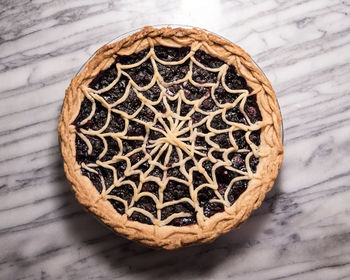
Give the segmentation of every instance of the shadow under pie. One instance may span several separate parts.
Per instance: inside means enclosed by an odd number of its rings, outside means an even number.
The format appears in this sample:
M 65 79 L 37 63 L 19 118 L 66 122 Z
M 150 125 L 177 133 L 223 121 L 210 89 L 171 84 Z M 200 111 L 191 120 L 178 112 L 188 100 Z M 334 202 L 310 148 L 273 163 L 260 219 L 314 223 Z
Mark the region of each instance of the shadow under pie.
M 227 261 L 239 262 L 242 254 L 259 242 L 259 235 L 264 234 L 261 230 L 271 215 L 275 205 L 279 198 L 280 184 L 279 176 L 275 182 L 275 186 L 263 202 L 260 208 L 253 212 L 252 216 L 236 231 L 232 231 L 219 237 L 211 243 L 196 247 L 187 247 L 171 251 L 156 250 L 120 237 L 106 226 L 100 226 L 101 222 L 85 211 L 77 204 L 73 195 L 61 196 L 62 205 L 69 205 L 69 215 L 64 216 L 63 221 L 67 230 L 71 233 L 72 241 L 75 247 L 84 247 L 84 252 L 67 270 L 71 269 L 84 271 L 101 262 L 108 264 L 108 269 L 103 272 L 106 277 L 128 274 L 137 274 L 143 279 L 151 279 L 159 277 L 182 277 L 186 279 L 197 273 L 204 277 L 210 276 L 212 271 L 216 266 L 221 265 Z M 152 191 L 156 187 L 152 183 L 146 188 Z M 64 189 L 70 189 L 69 184 L 61 184 Z M 62 177 L 64 177 L 64 171 L 60 168 Z M 268 229 L 264 232 L 273 232 L 273 229 Z M 57 211 L 64 211 L 62 208 Z

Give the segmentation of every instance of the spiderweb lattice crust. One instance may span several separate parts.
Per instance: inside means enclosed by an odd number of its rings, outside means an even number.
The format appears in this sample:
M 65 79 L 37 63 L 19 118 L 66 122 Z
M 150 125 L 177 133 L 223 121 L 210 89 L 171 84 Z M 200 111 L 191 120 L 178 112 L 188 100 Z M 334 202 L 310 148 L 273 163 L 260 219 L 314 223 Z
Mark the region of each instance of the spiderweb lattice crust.
M 83 175 L 88 176 L 100 193 L 102 198 L 110 201 L 118 213 L 127 215 L 129 220 L 135 220 L 146 224 L 183 226 L 197 223 L 199 219 L 204 220 L 232 205 L 246 188 L 249 180 L 253 178 L 259 160 L 260 128 L 261 117 L 254 93 L 251 93 L 244 79 L 238 76 L 234 67 L 205 53 L 199 44 L 194 44 L 189 48 L 181 48 L 151 47 L 131 56 L 118 56 L 112 66 L 103 72 L 84 89 L 85 98 L 82 103 L 80 113 L 75 121 L 77 160 L 81 165 Z

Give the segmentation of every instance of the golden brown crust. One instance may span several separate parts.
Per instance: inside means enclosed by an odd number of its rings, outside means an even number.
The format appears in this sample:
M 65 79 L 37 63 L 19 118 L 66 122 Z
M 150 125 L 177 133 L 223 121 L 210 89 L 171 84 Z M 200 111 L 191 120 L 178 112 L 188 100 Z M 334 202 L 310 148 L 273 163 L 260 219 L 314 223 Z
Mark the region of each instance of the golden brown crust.
M 260 70 L 255 65 L 248 54 L 239 47 L 219 37 L 197 29 L 170 28 L 170 27 L 158 29 L 151 27 L 145 27 L 141 31 L 110 45 L 106 45 L 99 49 L 96 54 L 87 64 L 82 73 L 72 79 L 71 83 L 66 92 L 58 129 L 61 141 L 61 148 L 64 161 L 64 169 L 79 202 L 116 232 L 130 239 L 138 241 L 149 246 L 170 249 L 212 241 L 220 235 L 232 229 L 236 228 L 246 220 L 253 210 L 259 207 L 267 192 L 271 189 L 282 162 L 283 152 L 281 137 L 281 118 L 275 94 L 270 83 Z M 221 59 L 227 63 L 235 66 L 240 75 L 246 79 L 248 84 L 257 94 L 257 101 L 262 115 L 260 155 L 260 160 L 255 176 L 249 183 L 247 189 L 231 207 L 225 208 L 225 211 L 216 214 L 202 224 L 181 227 L 148 225 L 138 222 L 128 220 L 126 216 L 118 214 L 109 202 L 101 199 L 100 195 L 89 179 L 81 174 L 81 167 L 75 159 L 76 152 L 75 143 L 75 128 L 72 124 L 79 112 L 81 103 L 84 97 L 82 90 L 83 85 L 87 86 L 100 71 L 109 67 L 113 62 L 116 54 L 130 54 L 146 48 L 150 45 L 187 46 L 196 41 L 201 42 L 208 53 Z

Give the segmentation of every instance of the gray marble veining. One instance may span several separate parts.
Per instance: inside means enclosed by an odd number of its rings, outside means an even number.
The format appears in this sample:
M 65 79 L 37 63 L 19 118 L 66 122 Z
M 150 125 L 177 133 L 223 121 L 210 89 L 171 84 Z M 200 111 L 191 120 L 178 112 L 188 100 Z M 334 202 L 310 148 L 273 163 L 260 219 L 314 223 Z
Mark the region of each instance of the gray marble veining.
M 350 1 L 321 0 L 207 1 L 105 1 L 67 1 L 8 1 L 0 1 L 0 275 L 0 279 L 252 279 L 350 279 L 350 6 Z M 226 234 L 211 244 L 171 252 L 151 250 L 116 236 L 81 209 L 75 200 L 63 172 L 56 129 L 65 89 L 71 78 L 98 47 L 125 32 L 142 26 L 165 23 L 186 24 L 206 28 L 235 42 L 248 51 L 270 79 L 277 93 L 284 120 L 285 132 L 285 158 L 279 178 L 263 204 L 240 229 Z

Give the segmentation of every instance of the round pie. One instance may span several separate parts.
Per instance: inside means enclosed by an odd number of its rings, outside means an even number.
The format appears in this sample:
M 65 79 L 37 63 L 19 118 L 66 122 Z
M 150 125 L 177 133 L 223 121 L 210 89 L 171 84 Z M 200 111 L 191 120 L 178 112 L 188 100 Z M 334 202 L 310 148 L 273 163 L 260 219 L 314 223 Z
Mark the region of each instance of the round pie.
M 248 55 L 239 47 L 217 36 L 198 29 L 145 27 L 140 31 L 124 39 L 100 48 L 78 76 L 73 78 L 66 92 L 58 129 L 60 136 L 65 171 L 78 200 L 83 206 L 116 232 L 128 238 L 153 247 L 172 249 L 211 241 L 220 235 L 242 224 L 260 204 L 272 186 L 283 158 L 283 148 L 281 138 L 281 118 L 275 94 L 270 83 Z

